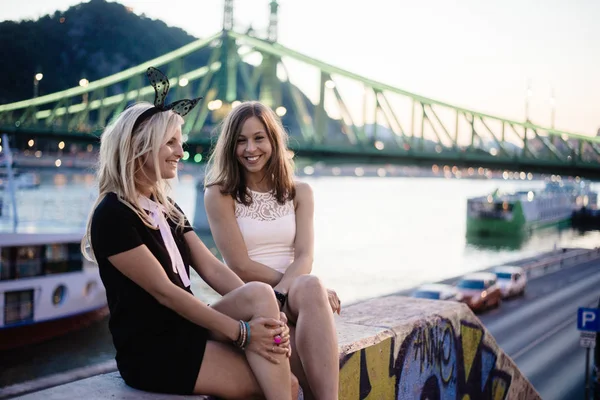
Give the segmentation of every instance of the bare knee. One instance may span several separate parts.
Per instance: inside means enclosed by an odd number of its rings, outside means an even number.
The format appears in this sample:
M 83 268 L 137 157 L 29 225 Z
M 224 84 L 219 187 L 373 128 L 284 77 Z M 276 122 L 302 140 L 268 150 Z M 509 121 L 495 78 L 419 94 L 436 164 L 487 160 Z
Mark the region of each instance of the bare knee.
M 254 308 L 263 312 L 273 309 L 274 310 L 278 310 L 277 300 L 276 299 L 272 287 L 265 283 L 259 282 L 248 282 L 243 287 L 243 292 L 244 294 L 243 299 L 247 304 L 251 304 Z
M 296 305 L 301 307 L 301 304 L 321 304 L 327 301 L 326 289 L 323 283 L 317 276 L 311 275 L 304 275 L 296 278 L 289 294 L 301 303 Z
M 298 277 L 294 283 L 300 290 L 305 291 L 309 291 L 315 294 L 319 294 L 325 292 L 325 287 L 322 282 L 317 276 L 313 275 L 303 275 Z

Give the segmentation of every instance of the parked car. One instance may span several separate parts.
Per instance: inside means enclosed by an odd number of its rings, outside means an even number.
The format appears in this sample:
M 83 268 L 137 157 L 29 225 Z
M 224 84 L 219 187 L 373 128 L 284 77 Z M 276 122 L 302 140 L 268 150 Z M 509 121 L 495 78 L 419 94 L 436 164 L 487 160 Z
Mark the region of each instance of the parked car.
M 473 311 L 481 311 L 492 307 L 496 307 L 500 305 L 502 301 L 502 294 L 497 283 L 497 278 L 494 273 L 486 272 L 473 273 L 463 276 L 456 286 L 463 296 L 465 302 Z
M 504 298 L 505 298 L 517 295 L 524 295 L 527 284 L 527 278 L 525 270 L 521 267 L 513 266 L 498 266 L 493 271 L 497 278 L 497 283 Z
M 422 298 L 439 300 L 454 301 L 462 301 L 463 297 L 459 290 L 451 285 L 443 284 L 424 284 L 418 288 L 413 292 L 411 296 L 417 298 Z

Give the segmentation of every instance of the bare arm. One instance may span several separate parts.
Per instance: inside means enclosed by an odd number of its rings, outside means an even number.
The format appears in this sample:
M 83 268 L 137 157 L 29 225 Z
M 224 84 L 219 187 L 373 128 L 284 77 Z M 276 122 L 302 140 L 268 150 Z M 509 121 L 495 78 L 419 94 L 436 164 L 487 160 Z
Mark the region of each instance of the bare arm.
M 301 275 L 310 274 L 312 270 L 314 249 L 314 225 L 313 221 L 314 215 L 314 199 L 311 187 L 305 183 L 296 183 L 296 233 L 294 247 L 294 260 L 286 270 L 280 282 L 275 286 L 275 290 L 285 293 L 287 293 L 292 282 L 295 278 Z
M 188 292 L 182 289 L 170 281 L 159 262 L 145 245 L 141 245 L 130 250 L 108 257 L 109 261 L 122 273 L 150 294 L 161 304 L 171 309 L 190 321 L 207 329 L 221 334 L 233 341 L 238 339 L 240 333 L 239 322 L 226 315 L 215 310 L 205 304 Z
M 283 274 L 269 267 L 254 261 L 249 258 L 246 246 L 235 217 L 234 201 L 230 196 L 221 194 L 218 186 L 212 186 L 206 189 L 205 196 L 205 204 L 209 223 L 213 237 L 227 265 L 245 282 L 254 281 L 260 281 L 274 286 L 278 284 L 283 276 Z
M 199 238 L 194 231 L 190 231 L 185 234 L 185 240 L 190 250 L 192 262 L 192 266 L 204 280 L 210 286 L 220 294 L 224 295 L 237 288 L 243 286 L 243 281 L 233 272 L 222 263 L 210 252 Z

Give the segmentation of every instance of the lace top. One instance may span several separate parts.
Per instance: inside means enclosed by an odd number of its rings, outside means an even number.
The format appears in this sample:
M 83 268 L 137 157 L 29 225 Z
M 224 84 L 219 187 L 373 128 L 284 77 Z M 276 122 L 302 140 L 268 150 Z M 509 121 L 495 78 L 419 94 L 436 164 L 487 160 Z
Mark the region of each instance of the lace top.
M 252 203 L 248 206 L 235 201 L 235 216 L 246 245 L 249 257 L 253 260 L 263 264 L 284 273 L 294 259 L 294 245 L 296 229 L 294 202 L 289 201 L 282 205 L 278 203 L 272 192 L 263 193 L 248 190 L 252 198 Z

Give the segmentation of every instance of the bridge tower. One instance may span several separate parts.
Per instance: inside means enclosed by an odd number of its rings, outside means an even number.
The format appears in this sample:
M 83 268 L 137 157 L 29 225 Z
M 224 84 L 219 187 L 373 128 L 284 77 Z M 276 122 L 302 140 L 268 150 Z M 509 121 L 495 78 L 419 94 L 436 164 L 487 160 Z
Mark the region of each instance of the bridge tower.
M 272 54 L 263 53 L 263 59 L 261 64 L 262 74 L 262 80 L 260 88 L 260 101 L 271 107 L 276 107 L 282 104 L 282 98 L 280 85 L 277 76 L 277 66 L 280 61 L 280 58 Z M 278 30 L 278 10 L 279 6 L 277 0 L 272 0 L 270 3 L 270 13 L 267 40 L 272 43 L 277 42 Z
M 277 42 L 278 28 L 278 2 L 275 0 L 270 1 L 270 15 L 268 31 L 268 40 L 271 42 Z
M 224 4 L 223 25 L 223 29 L 224 31 L 228 31 L 233 29 L 233 0 L 224 0 Z
M 233 0 L 224 0 L 223 28 L 221 38 L 221 42 L 220 57 L 221 67 L 216 77 L 218 81 L 216 99 L 220 99 L 226 103 L 230 103 L 236 100 L 237 94 L 236 90 L 237 84 L 237 47 L 234 39 L 229 35 L 229 31 L 232 31 L 234 26 L 234 9 Z

